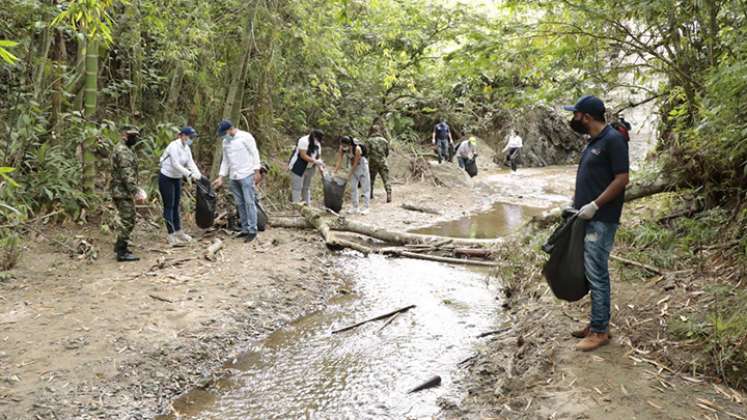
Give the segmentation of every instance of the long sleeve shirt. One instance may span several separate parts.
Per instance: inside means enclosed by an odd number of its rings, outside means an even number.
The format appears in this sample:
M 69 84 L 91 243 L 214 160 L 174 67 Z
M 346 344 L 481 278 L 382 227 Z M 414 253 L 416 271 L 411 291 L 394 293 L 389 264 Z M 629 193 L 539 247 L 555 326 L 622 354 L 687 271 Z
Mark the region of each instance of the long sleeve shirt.
M 477 151 L 475 147 L 471 144 L 469 140 L 464 140 L 458 147 L 456 152 L 456 156 L 461 158 L 472 159 L 476 155 Z
M 253 174 L 260 169 L 261 165 L 260 157 L 254 137 L 250 133 L 239 130 L 233 138 L 227 140 L 223 139 L 223 154 L 219 174 L 221 176 L 228 176 L 233 180 L 237 180 L 242 179 Z
M 160 159 L 160 172 L 164 175 L 171 178 L 180 178 L 190 176 L 195 173 L 201 176 L 201 174 L 193 159 L 190 147 L 182 142 L 179 138 L 169 144 L 163 153 Z
M 523 147 L 523 141 L 521 137 L 517 134 L 513 133 L 515 134 L 511 134 L 508 138 L 508 141 L 505 147 L 504 146 L 503 152 L 504 152 L 512 148 L 519 148 Z

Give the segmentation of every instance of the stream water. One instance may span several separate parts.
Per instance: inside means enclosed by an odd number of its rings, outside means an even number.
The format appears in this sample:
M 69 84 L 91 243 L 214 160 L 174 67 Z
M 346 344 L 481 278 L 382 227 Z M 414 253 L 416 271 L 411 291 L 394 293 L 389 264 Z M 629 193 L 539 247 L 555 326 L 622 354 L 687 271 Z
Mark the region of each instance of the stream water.
M 501 327 L 499 292 L 485 271 L 411 259 L 390 259 L 377 254 L 365 258 L 350 252 L 337 258 L 335 271 L 353 285 L 353 293 L 337 297 L 323 310 L 299 319 L 252 346 L 239 358 L 230 364 L 232 374 L 210 389 L 190 392 L 173 403 L 173 413 L 163 419 L 267 419 L 325 418 L 345 419 L 418 418 L 438 415 L 440 399 L 459 401 L 462 397 L 453 382 L 454 375 L 458 374 L 458 363 L 472 355 L 478 334 Z M 488 207 L 486 211 L 424 229 L 419 232 L 458 237 L 492 238 L 504 235 L 541 211 L 538 207 L 524 207 L 516 204 L 498 203 Z M 400 314 L 389 324 L 384 320 L 369 323 L 349 331 L 335 334 L 331 331 L 409 305 L 417 305 L 412 310 Z M 523 183 L 536 186 L 535 190 L 525 189 L 548 207 L 557 193 L 547 186 L 537 185 L 531 176 Z M 434 375 L 442 377 L 441 387 L 411 394 L 407 392 Z M 493 182 L 490 193 L 505 190 Z

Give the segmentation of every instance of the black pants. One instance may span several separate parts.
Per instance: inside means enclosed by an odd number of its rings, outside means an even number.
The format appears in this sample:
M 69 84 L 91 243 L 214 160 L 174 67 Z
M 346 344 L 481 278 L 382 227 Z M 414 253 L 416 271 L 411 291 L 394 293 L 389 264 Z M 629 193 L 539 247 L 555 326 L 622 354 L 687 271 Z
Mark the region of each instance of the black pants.
M 159 172 L 159 190 L 161 195 L 163 206 L 163 215 L 167 229 L 169 234 L 181 230 L 180 213 L 179 209 L 180 205 L 181 189 L 181 178 L 171 178 Z
M 510 164 L 511 169 L 515 172 L 517 169 L 517 161 L 518 161 L 521 148 L 515 147 L 517 148 L 510 148 L 507 155 L 506 159 Z

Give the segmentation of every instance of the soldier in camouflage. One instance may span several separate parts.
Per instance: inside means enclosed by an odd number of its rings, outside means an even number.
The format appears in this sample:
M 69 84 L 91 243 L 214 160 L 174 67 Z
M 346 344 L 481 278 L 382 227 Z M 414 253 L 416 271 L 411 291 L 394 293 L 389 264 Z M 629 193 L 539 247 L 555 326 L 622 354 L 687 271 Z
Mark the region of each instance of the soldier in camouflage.
M 112 156 L 111 196 L 119 216 L 118 236 L 114 248 L 117 260 L 126 262 L 140 260 L 131 253 L 128 247 L 130 236 L 135 224 L 135 201 L 141 201 L 145 199 L 143 191 L 138 188 L 137 183 L 138 164 L 136 156 L 132 149 L 139 140 L 139 131 L 133 127 L 126 126 L 121 129 L 122 140 L 116 144 Z
M 376 175 L 380 175 L 386 191 L 387 199 L 387 203 L 391 203 L 392 195 L 391 186 L 389 180 L 389 170 L 387 160 L 389 153 L 389 142 L 382 136 L 381 131 L 377 126 L 374 126 L 369 133 L 369 138 L 366 143 L 368 151 L 368 156 L 371 185 L 370 198 L 374 199 L 374 187 Z

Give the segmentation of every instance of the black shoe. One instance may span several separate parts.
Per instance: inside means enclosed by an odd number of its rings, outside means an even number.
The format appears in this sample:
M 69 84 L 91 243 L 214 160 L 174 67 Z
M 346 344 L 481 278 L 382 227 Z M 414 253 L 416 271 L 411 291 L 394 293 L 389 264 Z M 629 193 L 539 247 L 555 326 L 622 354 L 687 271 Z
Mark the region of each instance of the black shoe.
M 248 243 L 253 241 L 257 236 L 257 234 L 255 233 L 247 233 L 245 238 L 245 242 Z
M 245 231 L 240 231 L 236 237 L 236 238 L 240 238 L 245 237 L 249 235 L 249 232 Z
M 387 203 L 391 203 L 392 199 L 392 195 L 391 192 L 387 192 L 387 196 L 386 201 Z
M 139 258 L 128 251 L 123 251 L 125 252 L 121 252 L 117 253 L 117 258 L 116 256 L 117 261 L 122 262 L 130 262 L 139 261 Z

